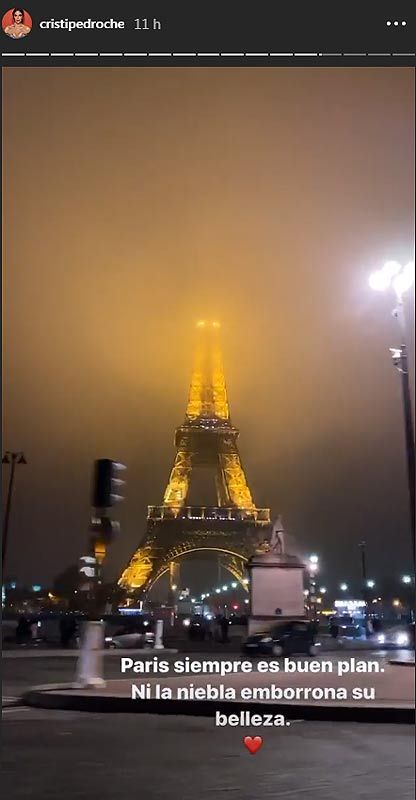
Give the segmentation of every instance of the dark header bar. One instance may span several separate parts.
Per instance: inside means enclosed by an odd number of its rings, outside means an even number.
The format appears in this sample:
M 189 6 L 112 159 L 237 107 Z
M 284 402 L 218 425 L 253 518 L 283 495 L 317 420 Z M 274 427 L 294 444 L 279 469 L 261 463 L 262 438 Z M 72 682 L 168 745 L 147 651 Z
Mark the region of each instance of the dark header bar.
M 2 64 L 7 65 L 134 65 L 287 65 L 416 65 L 416 4 L 414 0 L 364 1 L 340 2 L 336 0 L 244 0 L 172 0 L 159 2 L 124 0 L 98 2 L 23 0 L 24 20 L 17 23 L 27 28 L 13 27 L 10 16 L 13 5 L 2 4 Z

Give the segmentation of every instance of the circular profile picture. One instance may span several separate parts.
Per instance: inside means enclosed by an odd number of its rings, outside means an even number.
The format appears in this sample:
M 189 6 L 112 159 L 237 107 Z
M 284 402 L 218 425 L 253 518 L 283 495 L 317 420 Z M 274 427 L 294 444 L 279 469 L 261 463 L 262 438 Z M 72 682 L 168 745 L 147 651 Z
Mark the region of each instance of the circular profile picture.
M 19 7 L 15 7 L 5 13 L 2 19 L 2 28 L 4 33 L 11 38 L 18 39 L 25 37 L 31 32 L 32 26 L 32 21 L 31 17 L 27 11 Z

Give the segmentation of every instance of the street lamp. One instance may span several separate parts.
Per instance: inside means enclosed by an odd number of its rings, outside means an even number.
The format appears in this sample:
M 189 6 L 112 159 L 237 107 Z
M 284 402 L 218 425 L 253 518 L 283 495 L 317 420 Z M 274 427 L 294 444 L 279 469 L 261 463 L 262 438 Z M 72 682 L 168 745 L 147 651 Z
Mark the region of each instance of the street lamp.
M 415 267 L 414 262 L 409 262 L 404 266 L 394 261 L 388 261 L 383 268 L 371 274 L 369 278 L 369 286 L 376 291 L 384 291 L 392 287 L 396 296 L 397 304 L 392 314 L 399 321 L 402 344 L 398 347 L 390 349 L 394 365 L 401 374 L 406 454 L 410 517 L 411 544 L 414 569 L 415 567 L 415 446 L 410 389 L 406 340 L 405 331 L 405 319 L 403 298 L 406 292 L 410 289 L 414 282 Z
M 375 586 L 375 581 L 371 579 L 370 579 L 366 581 L 366 586 L 369 588 L 374 588 Z
M 414 601 L 413 592 L 411 592 L 411 596 L 409 596 L 409 591 L 405 590 L 405 604 L 409 610 L 409 614 L 410 622 L 414 622 Z M 411 576 L 407 574 L 401 576 L 401 581 L 406 587 L 410 587 L 413 580 Z
M 344 592 L 348 590 L 348 585 L 345 583 L 341 583 L 340 586 L 340 590 Z
M 318 570 L 319 566 L 319 558 L 315 553 L 309 557 L 308 563 L 309 583 L 309 612 L 311 620 L 315 620 L 316 616 L 316 574 Z
M 13 491 L 14 486 L 15 470 L 16 464 L 21 464 L 26 465 L 27 463 L 23 452 L 14 452 L 6 451 L 3 456 L 2 463 L 11 465 L 8 488 L 6 504 L 3 527 L 2 556 L 3 572 L 3 577 L 5 574 L 5 564 L 7 549 L 8 536 L 10 515 Z

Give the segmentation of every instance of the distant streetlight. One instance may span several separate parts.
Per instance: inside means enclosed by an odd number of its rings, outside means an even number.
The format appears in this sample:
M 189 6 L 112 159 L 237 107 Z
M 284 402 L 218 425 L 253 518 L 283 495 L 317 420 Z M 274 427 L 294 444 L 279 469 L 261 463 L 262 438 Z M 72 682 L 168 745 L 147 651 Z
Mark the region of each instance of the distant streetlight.
M 405 440 L 407 468 L 407 476 L 409 499 L 411 542 L 413 565 L 415 569 L 415 447 L 409 377 L 403 298 L 406 292 L 410 289 L 414 282 L 415 267 L 414 262 L 410 262 L 403 266 L 394 260 L 385 264 L 383 268 L 371 274 L 369 278 L 369 286 L 376 291 L 385 291 L 392 287 L 396 296 L 397 304 L 392 314 L 399 321 L 402 344 L 398 347 L 390 349 L 394 365 L 401 374 Z
M 228 587 L 227 585 L 223 585 L 222 588 L 223 591 L 227 591 Z
M 402 582 L 407 585 L 411 583 L 412 579 L 411 580 L 411 576 L 407 575 L 403 575 L 401 579 Z
M 237 582 L 232 582 L 231 585 L 233 589 L 236 589 L 238 585 Z
M 3 571 L 3 577 L 5 574 L 5 565 L 7 549 L 10 515 L 13 492 L 15 475 L 15 470 L 16 464 L 21 464 L 26 465 L 27 463 L 23 452 L 14 452 L 6 451 L 3 456 L 2 463 L 11 465 L 8 488 L 5 512 L 3 526 L 2 557 Z
M 345 583 L 341 583 L 340 586 L 340 590 L 344 592 L 348 590 L 348 585 Z
M 371 579 L 370 579 L 366 581 L 366 586 L 369 588 L 374 588 L 375 586 L 375 581 Z
M 326 594 L 327 590 L 326 587 L 320 587 L 319 590 L 320 594 Z

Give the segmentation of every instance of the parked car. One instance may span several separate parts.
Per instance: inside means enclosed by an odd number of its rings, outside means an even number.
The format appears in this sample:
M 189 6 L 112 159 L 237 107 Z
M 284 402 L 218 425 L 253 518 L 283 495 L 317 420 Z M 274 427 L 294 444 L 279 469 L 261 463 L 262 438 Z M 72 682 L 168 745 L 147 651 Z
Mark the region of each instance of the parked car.
M 305 654 L 314 655 L 319 652 L 319 644 L 315 644 L 315 626 L 307 621 L 301 620 L 293 620 L 276 624 L 271 630 L 258 633 L 248 636 L 243 646 L 243 652 L 254 655 L 260 654 L 269 655 L 273 655 L 277 657 L 300 653 Z

